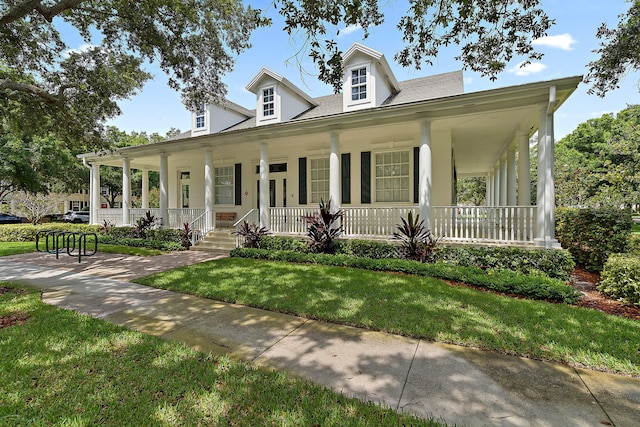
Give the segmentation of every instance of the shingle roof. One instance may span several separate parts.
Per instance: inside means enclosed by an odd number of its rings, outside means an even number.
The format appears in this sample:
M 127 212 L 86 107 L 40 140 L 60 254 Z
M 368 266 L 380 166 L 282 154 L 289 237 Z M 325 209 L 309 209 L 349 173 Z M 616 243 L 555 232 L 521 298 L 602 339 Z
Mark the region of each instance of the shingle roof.
M 399 82 L 400 91 L 390 96 L 379 106 L 372 109 L 388 106 L 404 104 L 462 94 L 464 90 L 462 70 Z M 342 113 L 343 105 L 343 93 L 318 97 L 313 99 L 318 104 L 285 123 L 291 123 L 297 121 L 335 115 Z M 221 131 L 221 133 L 248 129 L 256 127 L 255 110 L 248 110 L 254 115 L 250 118 Z M 190 131 L 167 139 L 174 140 L 188 138 L 192 135 Z

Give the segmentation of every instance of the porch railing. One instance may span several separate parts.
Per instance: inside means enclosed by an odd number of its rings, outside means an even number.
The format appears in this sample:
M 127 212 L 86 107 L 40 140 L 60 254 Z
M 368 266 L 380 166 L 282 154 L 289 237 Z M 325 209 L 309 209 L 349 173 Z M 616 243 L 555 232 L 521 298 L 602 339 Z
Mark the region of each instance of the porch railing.
M 459 242 L 469 242 L 528 243 L 534 241 L 536 228 L 536 206 L 478 207 L 448 206 L 436 206 L 432 208 L 431 228 L 433 233 L 444 241 Z M 409 212 L 418 213 L 420 209 L 414 205 L 404 207 L 345 207 L 343 220 L 344 236 L 349 237 L 376 238 L 389 238 L 393 233 L 400 222 L 400 218 L 406 218 Z M 270 219 L 269 230 L 277 234 L 305 235 L 307 227 L 301 217 L 317 212 L 317 207 L 293 207 L 281 208 L 270 208 Z M 169 209 L 168 222 L 164 222 L 164 227 L 181 228 L 186 221 L 204 234 L 215 228 L 215 216 L 212 211 L 207 217 L 204 209 Z M 98 222 L 109 221 L 117 225 L 122 225 L 122 209 L 98 209 Z M 234 224 L 235 229 L 245 220 L 258 223 L 258 209 L 252 209 Z M 159 217 L 159 209 L 131 209 L 131 224 L 148 211 Z
M 442 236 L 444 240 L 453 241 L 476 242 L 534 242 L 536 226 L 536 206 L 469 207 L 445 206 L 445 207 L 432 207 L 432 232 L 437 236 Z

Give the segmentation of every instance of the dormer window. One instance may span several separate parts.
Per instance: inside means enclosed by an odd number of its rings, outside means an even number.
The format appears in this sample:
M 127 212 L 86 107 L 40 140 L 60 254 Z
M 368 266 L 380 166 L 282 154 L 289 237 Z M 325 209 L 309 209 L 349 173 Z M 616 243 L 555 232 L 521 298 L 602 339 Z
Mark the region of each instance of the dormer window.
M 263 89 L 262 94 L 263 117 L 275 116 L 274 88 L 272 86 L 271 88 Z
M 197 111 L 196 112 L 195 123 L 196 121 L 196 129 L 201 129 L 205 128 L 206 124 L 205 123 L 205 111 L 204 104 L 200 104 Z
M 351 71 L 351 97 L 352 101 L 356 101 L 363 100 L 367 98 L 367 67 L 362 67 Z

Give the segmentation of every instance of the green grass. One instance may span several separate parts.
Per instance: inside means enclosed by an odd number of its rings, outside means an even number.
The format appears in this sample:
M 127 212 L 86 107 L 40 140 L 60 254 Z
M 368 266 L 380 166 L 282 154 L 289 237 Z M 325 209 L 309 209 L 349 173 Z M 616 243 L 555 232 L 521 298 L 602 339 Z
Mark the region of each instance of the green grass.
M 0 242 L 0 256 L 6 256 L 19 254 L 33 252 L 36 250 L 34 242 Z
M 543 360 L 555 361 L 600 370 L 640 376 L 640 322 L 573 306 L 507 297 L 463 287 L 454 287 L 432 278 L 337 267 L 231 258 L 193 265 L 140 279 L 136 282 L 160 288 L 297 315 L 437 341 L 464 345 Z
M 98 243 L 98 252 L 112 253 L 137 256 L 154 256 L 164 254 L 165 252 L 160 250 L 137 247 L 133 247 L 121 245 L 106 244 Z M 14 255 L 23 253 L 36 252 L 35 242 L 0 242 L 0 256 Z
M 632 226 L 632 232 L 636 233 L 640 233 L 640 224 L 638 223 L 633 223 Z
M 70 311 L 42 304 L 38 290 L 20 290 L 17 285 L 0 282 L 0 286 L 10 287 L 17 290 L 0 294 L 0 317 L 18 314 L 28 316 L 26 323 L 0 329 L 0 426 L 47 425 L 85 426 L 92 425 L 116 426 L 207 425 L 323 426 L 440 425 L 433 422 L 399 414 L 376 405 L 346 398 L 317 385 L 276 372 L 255 368 L 248 364 L 202 354 L 176 343 L 168 342 Z

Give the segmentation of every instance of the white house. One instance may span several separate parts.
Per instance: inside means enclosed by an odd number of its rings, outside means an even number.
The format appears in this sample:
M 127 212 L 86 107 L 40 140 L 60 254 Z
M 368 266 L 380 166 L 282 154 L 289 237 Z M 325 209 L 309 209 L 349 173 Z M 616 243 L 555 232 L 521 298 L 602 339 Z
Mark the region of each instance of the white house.
M 443 241 L 502 243 L 550 247 L 558 244 L 554 238 L 553 115 L 582 80 L 579 76 L 465 94 L 461 71 L 397 82 L 383 54 L 357 43 L 344 53 L 344 93 L 313 98 L 278 73 L 264 67 L 246 87 L 257 96 L 255 108 L 250 110 L 230 102 L 206 106 L 192 115 L 192 130 L 159 143 L 123 148 L 113 152 L 90 153 L 79 156 L 92 168 L 92 222 L 100 223 L 105 219 L 121 224 L 131 224 L 148 206 L 143 195 L 143 210 L 130 210 L 130 168 L 160 171 L 160 208 L 155 213 L 168 227 L 181 227 L 184 221 L 205 232 L 216 229 L 216 213 L 235 213 L 235 220 L 255 221 L 277 233 L 304 233 L 305 228 L 299 216 L 317 209 L 318 201 L 332 199 L 332 206 L 345 210 L 343 225 L 346 237 L 389 237 L 396 225 L 410 211 L 416 212 Z M 101 164 L 123 167 L 123 201 L 121 210 L 101 209 L 97 199 L 99 192 L 99 168 Z M 487 207 L 456 207 L 455 179 L 474 175 L 487 178 Z M 530 206 L 529 138 L 538 132 L 538 206 Z

